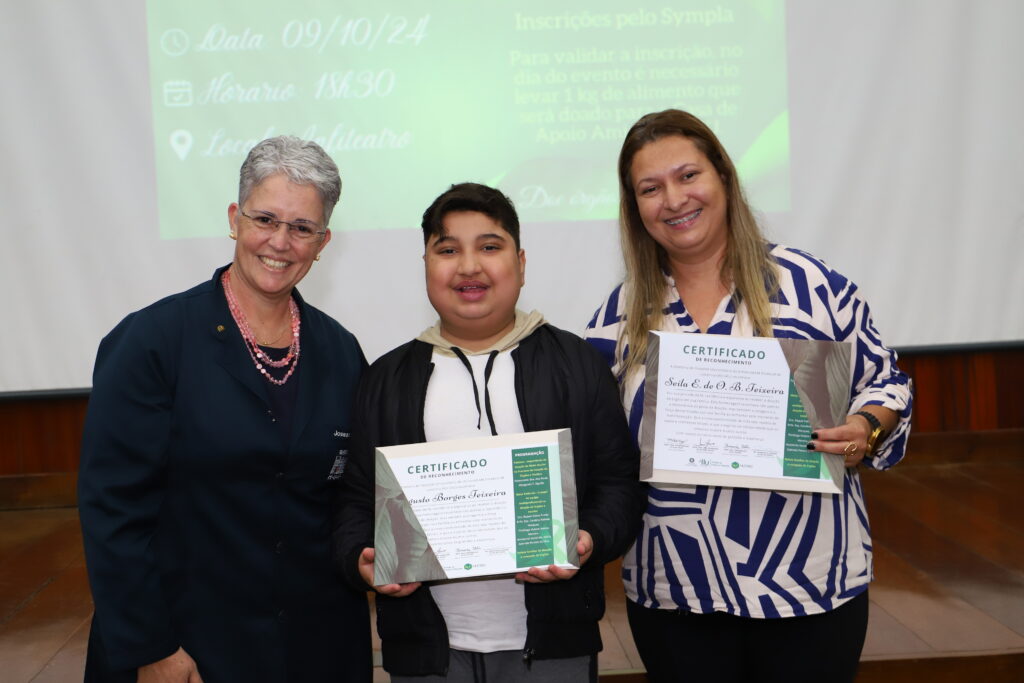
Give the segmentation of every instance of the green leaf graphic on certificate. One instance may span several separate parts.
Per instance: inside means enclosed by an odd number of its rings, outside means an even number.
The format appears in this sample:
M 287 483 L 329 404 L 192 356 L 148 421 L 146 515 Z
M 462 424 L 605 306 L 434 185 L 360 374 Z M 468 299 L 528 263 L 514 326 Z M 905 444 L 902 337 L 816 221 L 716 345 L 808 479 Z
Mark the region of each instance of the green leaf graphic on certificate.
M 807 415 L 792 375 L 789 380 L 789 388 L 783 468 L 783 475 L 807 478 L 819 478 L 821 471 L 821 457 L 819 453 L 807 450 L 806 444 L 812 430 Z
M 376 464 L 375 519 L 375 542 L 374 579 L 375 585 L 390 583 L 403 583 L 424 580 L 442 580 L 448 578 L 430 545 L 426 535 L 401 486 L 396 478 L 386 457 L 377 450 L 375 457 Z
M 579 560 L 578 556 L 570 559 L 566 551 L 569 544 L 566 537 L 566 526 L 561 519 L 556 518 L 552 520 L 553 547 L 555 564 L 562 564 L 570 562 L 577 563 Z M 572 543 L 572 547 L 575 548 L 575 543 Z

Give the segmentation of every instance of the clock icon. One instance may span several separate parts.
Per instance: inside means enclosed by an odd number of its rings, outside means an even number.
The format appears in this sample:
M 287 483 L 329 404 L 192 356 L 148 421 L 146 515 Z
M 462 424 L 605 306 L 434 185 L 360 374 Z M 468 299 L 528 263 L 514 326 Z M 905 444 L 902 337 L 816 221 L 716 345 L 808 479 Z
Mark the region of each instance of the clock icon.
M 161 48 L 168 56 L 175 57 L 182 56 L 188 51 L 190 42 L 187 34 L 182 29 L 168 29 L 162 35 L 160 41 Z

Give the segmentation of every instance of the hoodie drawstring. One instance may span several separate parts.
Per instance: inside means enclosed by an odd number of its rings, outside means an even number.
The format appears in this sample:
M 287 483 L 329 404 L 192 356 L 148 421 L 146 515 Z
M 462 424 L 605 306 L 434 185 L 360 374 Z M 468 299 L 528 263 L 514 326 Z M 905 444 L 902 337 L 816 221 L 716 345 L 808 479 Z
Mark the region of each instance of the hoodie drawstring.
M 488 384 L 495 360 L 499 352 L 496 350 L 489 352 L 484 372 L 484 409 L 488 418 L 491 434 L 495 436 L 497 435 L 489 397 L 489 391 Z M 481 411 L 479 393 L 472 366 L 465 354 L 462 350 L 452 345 L 451 350 L 458 358 L 469 372 L 473 383 L 474 398 L 478 412 L 478 418 L 477 429 L 480 429 L 482 420 L 483 411 Z

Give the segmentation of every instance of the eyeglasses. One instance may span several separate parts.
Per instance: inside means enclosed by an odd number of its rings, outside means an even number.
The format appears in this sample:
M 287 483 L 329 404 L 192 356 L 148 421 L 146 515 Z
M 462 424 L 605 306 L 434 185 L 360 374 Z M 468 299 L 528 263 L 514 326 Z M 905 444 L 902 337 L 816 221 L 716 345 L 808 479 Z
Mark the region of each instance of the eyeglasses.
M 239 208 L 239 213 L 246 218 L 253 222 L 256 227 L 265 232 L 276 232 L 282 224 L 287 226 L 289 235 L 292 239 L 301 240 L 307 240 L 326 233 L 326 229 L 320 229 L 318 225 L 314 223 L 304 222 L 291 222 L 275 219 L 267 215 L 261 214 L 254 216 L 248 215 Z

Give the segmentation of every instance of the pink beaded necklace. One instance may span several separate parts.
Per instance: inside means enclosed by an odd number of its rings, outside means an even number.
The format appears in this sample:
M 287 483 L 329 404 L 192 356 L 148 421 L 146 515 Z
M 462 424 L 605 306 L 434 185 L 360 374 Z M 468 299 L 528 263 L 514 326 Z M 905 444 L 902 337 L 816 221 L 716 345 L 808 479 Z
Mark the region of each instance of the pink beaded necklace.
M 231 314 L 245 341 L 246 348 L 258 371 L 270 382 L 277 385 L 284 385 L 294 372 L 297 366 L 300 354 L 300 318 L 298 308 L 293 298 L 289 298 L 289 309 L 291 320 L 292 337 L 288 352 L 284 358 L 275 361 L 268 357 L 260 347 L 233 293 L 230 283 L 230 271 L 226 269 L 221 278 L 222 284 Z M 265 366 L 266 365 L 276 368 L 282 368 L 292 363 L 290 367 L 283 378 L 279 380 L 270 375 Z

